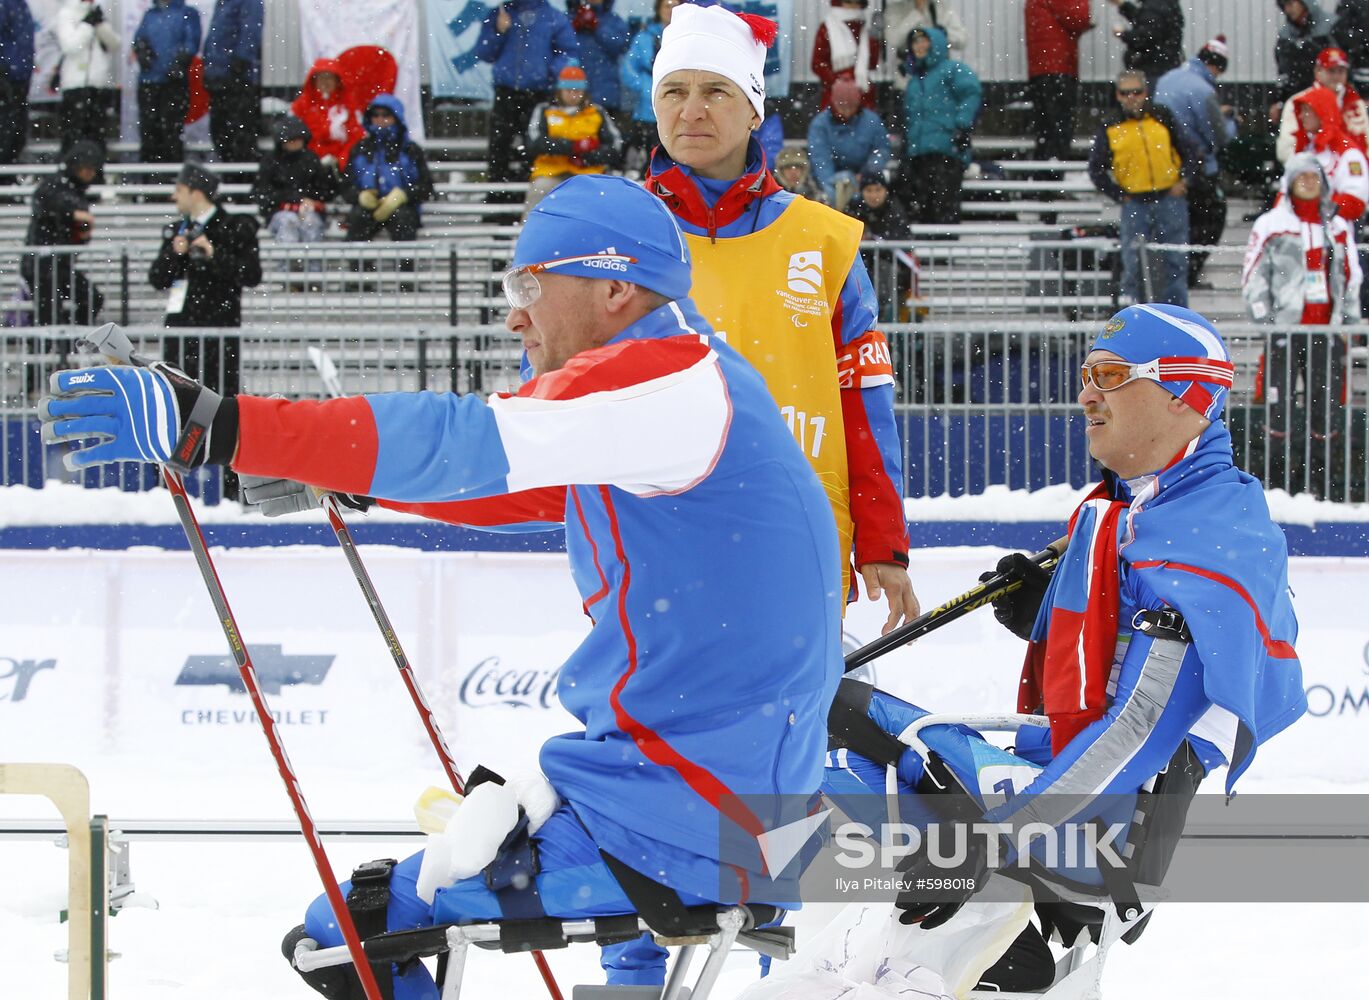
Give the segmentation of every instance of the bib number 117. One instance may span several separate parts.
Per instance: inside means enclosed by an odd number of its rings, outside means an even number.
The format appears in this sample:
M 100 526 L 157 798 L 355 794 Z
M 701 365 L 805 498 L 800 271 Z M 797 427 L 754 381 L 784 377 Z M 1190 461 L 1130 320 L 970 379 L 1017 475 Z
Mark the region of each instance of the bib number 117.
M 799 411 L 793 406 L 785 406 L 780 409 L 790 429 L 804 453 L 815 459 L 819 457 L 825 433 L 825 417 L 820 415 L 810 416 L 804 411 Z

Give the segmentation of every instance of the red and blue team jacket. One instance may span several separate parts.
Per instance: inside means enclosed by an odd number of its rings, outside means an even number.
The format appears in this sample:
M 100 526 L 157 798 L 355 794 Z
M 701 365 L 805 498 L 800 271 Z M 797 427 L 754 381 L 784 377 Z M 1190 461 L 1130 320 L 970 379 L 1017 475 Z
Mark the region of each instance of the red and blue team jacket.
M 563 368 L 527 382 L 517 393 L 488 399 L 427 392 L 370 395 L 316 403 L 239 396 L 240 442 L 234 466 L 241 473 L 288 477 L 328 489 L 390 499 L 392 506 L 435 518 L 473 525 L 564 522 L 571 570 L 594 628 L 559 672 L 558 698 L 586 728 L 548 740 L 541 752 L 541 769 L 604 850 L 677 889 L 711 899 L 765 898 L 760 864 L 719 865 L 722 819 L 757 837 L 769 825 L 735 796 L 811 796 L 822 781 L 828 709 L 841 674 L 839 569 L 835 523 L 825 494 L 755 370 L 710 332 L 687 299 L 656 309 L 600 348 L 578 354 Z

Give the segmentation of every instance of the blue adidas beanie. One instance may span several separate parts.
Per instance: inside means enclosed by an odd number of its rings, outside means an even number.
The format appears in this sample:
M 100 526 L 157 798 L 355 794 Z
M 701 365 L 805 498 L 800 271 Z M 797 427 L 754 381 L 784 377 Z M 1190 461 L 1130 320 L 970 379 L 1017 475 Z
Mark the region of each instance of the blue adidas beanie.
M 1226 346 L 1215 326 L 1198 312 L 1182 307 L 1165 304 L 1146 304 L 1127 307 L 1114 315 L 1094 341 L 1091 350 L 1108 351 L 1132 364 L 1157 363 L 1160 385 L 1211 420 L 1219 417 L 1232 381 L 1234 369 Z
M 511 269 L 568 258 L 585 258 L 556 267 L 553 273 L 632 282 L 674 300 L 686 297 L 692 284 L 690 252 L 674 218 L 662 201 L 639 185 L 622 177 L 602 175 L 577 175 L 565 181 L 543 198 L 529 215 L 516 244 Z

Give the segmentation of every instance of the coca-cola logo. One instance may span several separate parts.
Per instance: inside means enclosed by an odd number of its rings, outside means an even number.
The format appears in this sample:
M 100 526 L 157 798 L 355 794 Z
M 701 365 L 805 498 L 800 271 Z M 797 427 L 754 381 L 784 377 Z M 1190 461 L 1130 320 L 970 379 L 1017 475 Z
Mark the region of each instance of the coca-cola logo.
M 459 690 L 459 699 L 462 704 L 475 708 L 502 706 L 525 708 L 551 708 L 555 700 L 559 669 L 523 669 L 503 666 L 498 656 L 490 656 L 476 664 L 464 679 Z

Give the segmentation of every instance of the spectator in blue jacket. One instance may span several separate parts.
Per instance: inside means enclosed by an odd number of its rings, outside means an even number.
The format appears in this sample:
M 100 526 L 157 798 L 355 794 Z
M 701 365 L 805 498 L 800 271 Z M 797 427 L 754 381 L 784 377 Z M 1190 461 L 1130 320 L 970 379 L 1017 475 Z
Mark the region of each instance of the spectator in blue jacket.
M 211 98 L 210 130 L 213 144 L 220 162 L 247 162 L 257 160 L 257 138 L 259 131 L 259 90 L 264 11 L 263 0 L 217 0 L 203 48 L 204 81 Z
M 34 65 L 34 22 L 26 0 L 0 0 L 0 164 L 9 164 L 17 162 L 27 140 L 28 126 L 28 93 Z M 0 184 L 11 183 L 12 178 L 0 178 Z
M 808 132 L 808 149 L 813 178 L 822 189 L 827 203 L 843 211 L 857 190 L 856 179 L 862 173 L 882 173 L 889 158 L 890 150 L 886 127 L 877 113 L 862 106 L 862 93 L 854 80 L 839 79 L 833 84 L 830 106 L 812 118 Z
M 140 159 L 144 162 L 180 162 L 184 160 L 183 127 L 189 104 L 188 68 L 200 48 L 201 24 L 199 12 L 182 0 L 155 0 L 144 15 L 134 36 L 132 48 L 139 66 L 138 97 L 140 137 Z
M 981 86 L 978 77 L 965 63 L 948 58 L 946 34 L 938 26 L 911 30 L 902 61 L 903 72 L 909 77 L 904 94 L 905 138 L 899 188 L 912 223 L 947 225 L 958 223 L 964 170 L 969 161 L 969 138 L 981 106 Z
M 602 108 L 616 119 L 622 106 L 622 89 L 620 78 L 619 61 L 627 50 L 630 39 L 627 23 L 613 11 L 614 0 L 566 0 L 567 11 L 579 46 L 579 58 L 588 80 L 588 101 Z
M 625 130 L 625 166 L 629 173 L 636 173 L 643 170 L 651 151 L 658 143 L 655 112 L 652 103 L 652 68 L 666 26 L 670 23 L 672 11 L 683 0 L 657 0 L 654 19 L 643 26 L 632 39 L 627 55 L 622 62 L 620 74 L 623 88 L 630 92 L 632 103 L 631 117 Z
M 1169 110 L 1186 143 L 1201 162 L 1188 186 L 1189 238 L 1193 244 L 1212 245 L 1220 241 L 1226 222 L 1226 198 L 1220 182 L 1217 154 L 1235 137 L 1237 127 L 1231 107 L 1221 104 L 1215 82 L 1228 67 L 1229 57 L 1225 36 L 1219 35 L 1209 41 L 1185 64 L 1164 74 L 1157 85 L 1153 102 Z M 1202 287 L 1201 272 L 1207 258 L 1207 253 L 1190 253 L 1187 285 L 1190 289 Z
M 352 150 L 347 170 L 349 189 L 346 196 L 353 204 L 348 220 L 347 241 L 369 241 L 384 228 L 394 241 L 415 241 L 421 223 L 419 205 L 432 197 L 433 190 L 430 172 L 421 148 L 409 138 L 403 104 L 392 94 L 382 94 L 372 100 L 364 117 L 365 136 Z
M 544 0 L 510 0 L 490 12 L 483 21 L 476 45 L 476 56 L 483 61 L 493 63 L 493 101 L 491 110 L 487 179 L 497 184 L 526 179 L 526 163 L 516 175 L 512 166 L 515 139 L 523 134 L 537 104 L 548 97 L 562 68 L 580 55 L 580 48 L 569 18 Z M 518 200 L 518 195 L 496 194 L 490 200 Z

